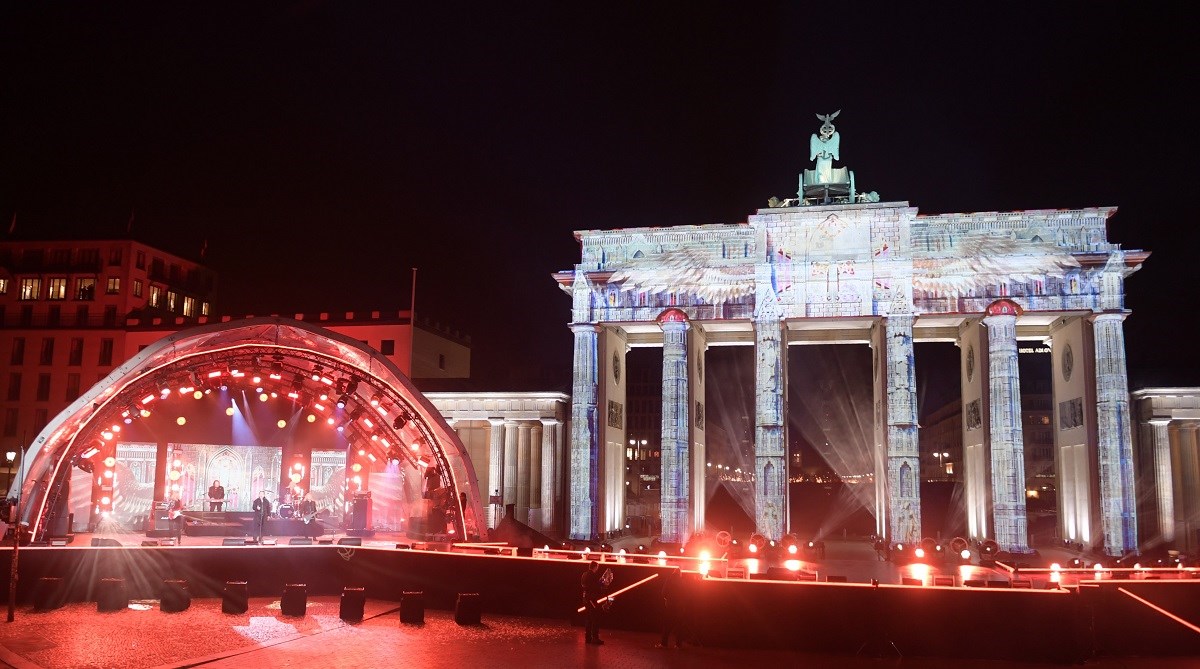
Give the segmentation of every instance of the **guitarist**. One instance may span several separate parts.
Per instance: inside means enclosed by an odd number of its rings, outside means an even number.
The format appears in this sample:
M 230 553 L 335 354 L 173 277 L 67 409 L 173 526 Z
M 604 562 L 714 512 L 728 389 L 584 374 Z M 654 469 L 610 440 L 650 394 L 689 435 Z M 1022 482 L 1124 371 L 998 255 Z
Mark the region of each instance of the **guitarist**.
M 167 509 L 170 525 L 171 534 L 175 537 L 177 545 L 181 545 L 184 521 L 182 513 L 183 507 L 178 491 L 172 491 L 167 501 Z
M 320 532 L 319 524 L 316 520 L 317 506 L 310 493 L 306 493 L 302 501 L 299 506 L 299 513 L 305 526 L 304 529 L 305 536 L 315 539 L 319 536 Z

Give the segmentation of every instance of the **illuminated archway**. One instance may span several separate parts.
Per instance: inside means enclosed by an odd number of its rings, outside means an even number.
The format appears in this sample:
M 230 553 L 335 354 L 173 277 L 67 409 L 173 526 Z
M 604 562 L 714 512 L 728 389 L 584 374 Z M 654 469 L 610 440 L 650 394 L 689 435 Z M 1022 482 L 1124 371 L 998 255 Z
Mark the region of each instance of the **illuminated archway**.
M 456 539 L 479 537 L 483 515 L 478 485 L 465 447 L 436 410 L 388 358 L 355 340 L 315 326 L 285 318 L 258 318 L 196 328 L 169 335 L 129 359 L 49 422 L 29 447 L 26 472 L 21 482 L 20 517 L 36 540 L 46 537 L 48 519 L 74 468 L 98 472 L 93 478 L 103 487 L 102 467 L 111 469 L 119 426 L 147 414 L 168 398 L 193 394 L 198 398 L 216 388 L 243 385 L 292 404 L 297 412 L 319 417 L 341 432 L 348 444 L 346 468 L 382 471 L 390 464 L 423 479 L 421 494 L 445 512 L 444 534 Z

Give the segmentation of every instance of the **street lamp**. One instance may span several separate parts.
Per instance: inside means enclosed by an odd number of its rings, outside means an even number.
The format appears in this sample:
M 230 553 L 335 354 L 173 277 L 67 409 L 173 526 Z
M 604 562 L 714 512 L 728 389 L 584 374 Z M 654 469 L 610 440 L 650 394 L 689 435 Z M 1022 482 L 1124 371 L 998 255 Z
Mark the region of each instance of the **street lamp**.
M 934 455 L 938 458 L 939 464 L 939 476 L 944 477 L 946 476 L 945 463 L 945 458 L 950 458 L 950 453 L 946 452 L 935 452 Z

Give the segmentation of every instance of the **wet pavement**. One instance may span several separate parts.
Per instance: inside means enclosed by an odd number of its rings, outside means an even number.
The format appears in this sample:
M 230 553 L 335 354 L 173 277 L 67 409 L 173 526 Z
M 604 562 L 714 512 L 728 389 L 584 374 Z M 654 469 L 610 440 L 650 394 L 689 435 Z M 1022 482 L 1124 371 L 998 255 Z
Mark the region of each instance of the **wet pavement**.
M 309 597 L 306 615 L 299 617 L 281 616 L 279 599 L 252 598 L 247 614 L 221 614 L 219 599 L 198 599 L 183 613 L 162 613 L 154 601 L 135 602 L 123 612 L 98 613 L 94 604 L 73 604 L 51 612 L 35 613 L 29 608 L 18 610 L 15 623 L 0 623 L 0 661 L 6 667 L 60 669 L 83 667 L 136 668 L 149 667 L 368 667 L 372 666 L 557 668 L 562 667 L 647 668 L 774 667 L 861 668 L 899 665 L 935 669 L 1003 669 L 1059 667 L 1055 664 L 898 657 L 892 649 L 865 648 L 861 655 L 830 655 L 777 651 L 697 647 L 656 648 L 657 634 L 603 630 L 604 646 L 585 645 L 581 629 L 560 620 L 484 616 L 481 625 L 458 626 L 450 612 L 427 610 L 424 625 L 400 624 L 396 603 L 368 600 L 363 622 L 349 624 L 338 619 L 338 597 Z M 1152 669 L 1200 666 L 1200 660 L 1174 659 L 1111 659 L 1089 662 L 1086 666 L 1104 669 Z

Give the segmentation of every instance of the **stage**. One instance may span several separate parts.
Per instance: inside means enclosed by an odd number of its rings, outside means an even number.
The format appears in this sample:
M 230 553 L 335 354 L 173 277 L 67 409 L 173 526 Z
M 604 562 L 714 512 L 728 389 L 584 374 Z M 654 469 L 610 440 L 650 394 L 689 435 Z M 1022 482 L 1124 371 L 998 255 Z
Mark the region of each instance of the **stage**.
M 579 581 L 586 560 L 603 557 L 603 568 L 614 570 L 613 591 L 629 588 L 616 598 L 607 626 L 648 632 L 659 627 L 660 577 L 678 565 L 684 569 L 690 628 L 700 645 L 786 649 L 853 654 L 865 643 L 894 642 L 905 655 L 1075 662 L 1096 656 L 1200 654 L 1200 634 L 1187 626 L 1200 624 L 1200 582 L 1191 571 L 1106 574 L 1101 580 L 1081 578 L 1049 587 L 1013 587 L 1016 577 L 1001 567 L 951 566 L 949 570 L 983 577 L 984 586 L 901 584 L 912 565 L 861 562 L 854 573 L 847 561 L 803 562 L 795 569 L 774 563 L 758 574 L 737 573 L 745 564 L 638 556 L 585 554 L 579 552 L 413 541 L 402 535 L 376 533 L 374 537 L 348 537 L 343 533 L 324 535 L 322 544 L 296 545 L 277 536 L 273 545 L 226 546 L 224 537 L 186 537 L 182 546 L 142 546 L 145 535 L 79 536 L 67 547 L 21 547 L 18 601 L 27 612 L 41 577 L 60 578 L 67 601 L 92 601 L 101 578 L 120 578 L 131 599 L 156 599 L 165 579 L 186 579 L 193 597 L 220 597 L 227 581 L 244 581 L 250 597 L 278 597 L 286 584 L 303 583 L 311 596 L 336 595 L 346 587 L 363 587 L 371 600 L 401 601 L 404 592 L 421 591 L 428 608 L 452 610 L 460 593 L 479 593 L 486 614 L 570 619 L 579 605 Z M 893 569 L 890 582 L 854 582 L 854 577 Z M 773 567 L 817 576 L 812 580 L 774 580 L 785 575 Z M 12 549 L 0 550 L 0 571 L 7 577 Z M 849 575 L 848 582 L 829 582 L 835 570 Z M 122 544 L 91 546 L 93 538 Z M 989 586 L 1004 579 L 1006 587 Z

